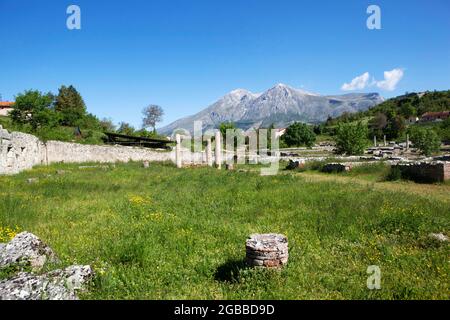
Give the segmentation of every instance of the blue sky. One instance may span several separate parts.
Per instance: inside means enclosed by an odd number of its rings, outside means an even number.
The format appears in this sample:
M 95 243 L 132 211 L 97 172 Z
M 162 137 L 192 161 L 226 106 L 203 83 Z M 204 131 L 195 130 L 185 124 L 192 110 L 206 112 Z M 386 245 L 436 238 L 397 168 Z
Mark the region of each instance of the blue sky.
M 279 82 L 322 94 L 337 94 L 351 92 L 342 90 L 344 83 L 358 92 L 374 91 L 389 97 L 413 91 L 450 89 L 450 0 L 402 1 L 360 1 L 240 0 L 170 1 L 132 0 L 122 1 L 90 0 L 54 1 L 0 0 L 0 92 L 5 100 L 12 100 L 17 93 L 27 89 L 57 92 L 58 86 L 72 84 L 81 92 L 89 111 L 100 117 L 111 117 L 115 122 L 126 121 L 140 127 L 142 108 L 149 104 L 159 104 L 165 109 L 164 125 L 180 117 L 199 111 L 233 89 L 243 88 L 256 92 L 264 91 Z M 81 30 L 67 30 L 66 25 L 66 9 L 71 3 L 81 7 Z M 367 8 L 371 3 L 381 7 L 381 30 L 369 30 L 366 26 Z M 384 71 L 397 70 L 389 75 L 398 79 L 390 84 L 383 83 Z

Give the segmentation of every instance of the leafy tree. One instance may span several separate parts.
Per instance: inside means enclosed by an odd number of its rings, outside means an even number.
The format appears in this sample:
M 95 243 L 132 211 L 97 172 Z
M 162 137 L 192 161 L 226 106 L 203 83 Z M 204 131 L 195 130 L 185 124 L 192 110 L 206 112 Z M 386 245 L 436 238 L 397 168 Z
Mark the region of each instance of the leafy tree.
M 120 124 L 119 122 L 119 127 L 117 131 L 117 133 L 127 135 L 133 135 L 135 132 L 135 128 L 128 123 L 126 122 L 121 122 Z
M 324 124 L 318 124 L 320 125 L 315 125 L 313 130 L 316 135 L 321 135 L 324 131 Z
M 449 117 L 440 124 L 439 133 L 440 136 L 442 140 L 449 141 L 450 141 L 450 117 Z
M 101 123 L 98 118 L 94 115 L 90 113 L 87 113 L 81 118 L 77 121 L 76 120 L 76 125 L 80 127 L 85 129 L 89 129 L 99 131 L 103 130 L 102 129 Z
M 441 144 L 439 137 L 435 131 L 419 127 L 415 127 L 410 129 L 410 137 L 413 144 L 415 148 L 419 149 L 424 155 L 429 156 L 434 153 L 439 152 Z
M 402 116 L 398 115 L 390 115 L 389 114 L 386 129 L 385 127 L 384 132 L 389 139 L 395 139 L 399 137 L 405 130 L 405 120 Z
M 163 118 L 164 113 L 163 109 L 160 106 L 156 105 L 150 105 L 145 108 L 144 108 L 142 112 L 144 117 L 143 118 L 143 128 L 151 127 L 153 128 L 153 132 L 156 133 L 156 125 L 157 123 L 162 121 L 162 116 Z
M 350 155 L 363 154 L 368 142 L 367 138 L 368 134 L 368 127 L 361 122 L 355 123 L 339 123 L 336 132 L 336 144 L 338 153 L 344 153 Z
M 79 125 L 79 121 L 86 115 L 86 106 L 81 96 L 77 90 L 71 85 L 67 87 L 63 85 L 59 88 L 59 92 L 56 98 L 55 105 L 55 109 L 60 115 L 60 121 L 61 125 L 70 126 L 75 126 Z
M 219 125 L 219 129 L 223 138 L 225 139 L 226 137 L 226 131 L 229 129 L 236 129 L 236 127 L 234 123 L 230 122 L 224 122 Z
M 406 118 L 408 118 L 417 114 L 417 110 L 415 108 L 411 103 L 412 102 L 409 102 L 401 104 L 400 109 L 400 113 Z
M 316 136 L 311 127 L 303 123 L 295 122 L 287 128 L 285 133 L 283 137 L 284 142 L 289 146 L 303 146 L 312 147 L 316 140 Z
M 43 126 L 54 126 L 57 124 L 58 120 L 57 116 L 52 108 L 54 99 L 53 95 L 49 93 L 44 94 L 36 90 L 29 90 L 19 94 L 15 97 L 15 108 L 11 111 L 9 116 L 15 124 L 29 124 L 33 130 Z
M 100 124 L 100 128 L 101 126 L 102 131 L 107 132 L 114 132 L 116 131 L 116 127 L 113 122 L 112 119 L 104 118 L 99 122 Z
M 382 137 L 384 135 L 384 131 L 387 125 L 387 118 L 385 114 L 381 113 L 377 113 L 374 118 L 373 117 L 369 123 L 369 126 L 371 130 L 371 135 L 374 135 L 378 137 Z
M 444 129 L 450 129 L 450 117 L 446 119 L 441 123 L 441 127 Z

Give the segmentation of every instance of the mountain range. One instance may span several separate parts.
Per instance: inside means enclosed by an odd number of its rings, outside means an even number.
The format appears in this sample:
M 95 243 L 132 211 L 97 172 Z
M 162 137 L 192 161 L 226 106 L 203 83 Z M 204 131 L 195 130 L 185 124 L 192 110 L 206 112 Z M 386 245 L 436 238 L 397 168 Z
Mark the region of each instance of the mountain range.
M 246 130 L 250 128 L 266 128 L 273 124 L 278 128 L 283 128 L 296 121 L 308 123 L 319 123 L 325 121 L 329 116 L 334 117 L 338 116 L 345 112 L 353 113 L 366 110 L 384 101 L 378 93 L 355 93 L 340 95 L 332 95 L 324 96 L 299 89 L 296 89 L 284 84 L 279 84 L 262 93 L 253 93 L 244 89 L 233 90 L 205 109 L 193 115 L 182 118 L 158 130 L 162 134 L 171 134 L 174 130 L 182 128 L 192 132 L 194 121 L 202 121 L 202 130 L 217 128 L 222 122 L 233 122 L 239 128 Z

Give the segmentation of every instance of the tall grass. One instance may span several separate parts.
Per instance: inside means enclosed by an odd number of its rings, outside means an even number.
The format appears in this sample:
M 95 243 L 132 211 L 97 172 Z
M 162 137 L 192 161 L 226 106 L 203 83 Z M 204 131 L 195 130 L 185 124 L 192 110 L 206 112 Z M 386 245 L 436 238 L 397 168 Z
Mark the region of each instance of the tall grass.
M 97 275 L 90 291 L 81 297 L 88 299 L 355 299 L 432 299 L 449 297 L 449 281 L 448 244 L 430 244 L 426 237 L 431 232 L 449 233 L 450 210 L 448 203 L 431 198 L 390 191 L 378 191 L 357 183 L 307 182 L 300 177 L 288 175 L 261 177 L 258 173 L 221 171 L 210 168 L 175 169 L 172 165 L 151 164 L 147 170 L 139 164 L 129 163 L 107 168 L 79 169 L 77 165 L 58 165 L 37 168 L 11 177 L 0 177 L 0 226 L 32 231 L 50 245 L 59 255 L 64 266 L 76 263 L 93 265 Z M 246 236 L 255 233 L 275 232 L 286 234 L 289 240 L 290 256 L 288 266 L 279 272 L 250 269 L 243 264 Z M 368 290 L 366 285 L 368 265 L 379 265 L 382 271 L 381 290 Z M 28 177 L 39 177 L 39 182 L 32 184 L 25 182 Z M 56 174 L 56 169 L 64 169 L 66 174 Z

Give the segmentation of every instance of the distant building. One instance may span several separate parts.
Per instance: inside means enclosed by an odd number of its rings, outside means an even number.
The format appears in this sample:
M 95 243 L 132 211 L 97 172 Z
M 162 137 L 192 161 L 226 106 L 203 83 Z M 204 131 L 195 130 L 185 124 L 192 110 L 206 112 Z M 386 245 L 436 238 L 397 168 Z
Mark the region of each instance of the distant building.
M 10 113 L 9 112 L 13 110 L 13 102 L 0 101 L 0 116 L 6 116 Z
M 450 116 L 450 111 L 445 111 L 441 112 L 428 112 L 422 115 L 420 121 L 422 122 L 426 122 L 443 121 L 449 118 Z

